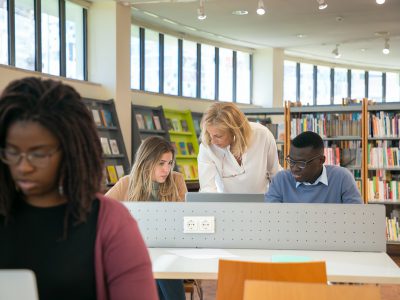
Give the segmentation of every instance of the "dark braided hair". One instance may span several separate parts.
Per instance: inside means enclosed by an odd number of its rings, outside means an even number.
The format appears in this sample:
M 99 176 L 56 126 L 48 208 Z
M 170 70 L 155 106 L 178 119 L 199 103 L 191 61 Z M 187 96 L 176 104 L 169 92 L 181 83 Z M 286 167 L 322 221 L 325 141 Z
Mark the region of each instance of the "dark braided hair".
M 37 122 L 51 132 L 59 140 L 62 157 L 58 177 L 63 188 L 63 192 L 67 199 L 67 206 L 64 224 L 64 236 L 65 238 L 68 224 L 68 219 L 71 215 L 77 223 L 84 222 L 96 196 L 96 192 L 100 191 L 103 175 L 103 163 L 101 146 L 93 119 L 88 109 L 75 89 L 58 81 L 30 77 L 13 81 L 6 87 L 0 97 L 0 147 L 5 148 L 7 131 L 12 124 L 17 121 L 30 121 Z M 5 221 L 10 218 L 17 202 L 22 200 L 24 196 L 16 190 L 8 166 L 0 161 L 0 215 L 5 216 Z

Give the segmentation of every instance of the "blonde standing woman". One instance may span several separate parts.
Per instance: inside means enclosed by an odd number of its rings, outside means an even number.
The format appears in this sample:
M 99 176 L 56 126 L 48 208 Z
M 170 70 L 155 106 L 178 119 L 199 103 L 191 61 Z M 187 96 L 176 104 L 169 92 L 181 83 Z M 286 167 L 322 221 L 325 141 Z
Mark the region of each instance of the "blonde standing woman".
M 187 190 L 183 175 L 173 171 L 175 156 L 174 149 L 168 141 L 158 136 L 153 136 L 147 138 L 142 142 L 137 151 L 135 161 L 130 174 L 120 179 L 105 195 L 118 200 L 129 201 L 184 201 Z M 156 280 L 160 300 L 184 300 L 185 296 L 183 282 L 182 280 Z
M 204 114 L 201 123 L 202 132 L 201 137 L 202 142 L 199 149 L 198 161 L 200 188 L 200 192 L 243 193 L 266 193 L 270 180 L 281 168 L 279 164 L 276 144 L 272 133 L 264 126 L 257 123 L 249 122 L 246 117 L 235 104 L 229 103 L 215 103 L 210 106 Z

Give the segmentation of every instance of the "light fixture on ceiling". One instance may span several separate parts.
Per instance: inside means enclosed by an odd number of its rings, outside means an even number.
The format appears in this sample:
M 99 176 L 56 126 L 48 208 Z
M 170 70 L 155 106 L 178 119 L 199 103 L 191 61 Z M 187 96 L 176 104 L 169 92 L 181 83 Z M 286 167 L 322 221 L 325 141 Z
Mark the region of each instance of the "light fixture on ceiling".
M 317 0 L 318 4 L 319 11 L 320 10 L 326 9 L 328 5 L 326 1 L 324 0 Z
M 264 4 L 263 0 L 259 0 L 258 2 L 258 6 L 257 11 L 256 11 L 258 15 L 264 15 L 266 11 L 265 12 Z
M 199 8 L 197 9 L 198 17 L 199 20 L 204 20 L 208 17 L 207 16 L 205 13 L 204 4 L 204 0 L 199 0 Z
M 382 53 L 386 55 L 390 53 L 390 51 L 389 38 L 385 38 L 384 48 L 382 49 Z
M 339 44 L 336 44 L 336 47 L 332 50 L 332 54 L 336 57 L 334 58 L 340 58 L 341 56 L 340 52 L 339 51 Z
M 385 3 L 385 0 L 376 0 L 376 3 L 380 5 Z

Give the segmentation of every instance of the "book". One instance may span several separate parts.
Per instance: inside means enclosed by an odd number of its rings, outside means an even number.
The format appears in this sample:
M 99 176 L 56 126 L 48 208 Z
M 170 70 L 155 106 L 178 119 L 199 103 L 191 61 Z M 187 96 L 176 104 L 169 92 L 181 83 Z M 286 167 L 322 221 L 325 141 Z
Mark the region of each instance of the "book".
M 111 153 L 115 155 L 116 155 L 120 154 L 118 146 L 117 140 L 113 139 L 110 139 L 109 142 L 111 150 Z
M 167 118 L 166 117 L 166 122 L 168 131 L 174 130 L 171 119 Z
M 193 145 L 191 142 L 188 142 L 187 145 L 187 147 L 189 155 L 195 155 L 195 153 Z
M 188 124 L 186 120 L 185 119 L 181 119 L 183 120 L 180 120 L 182 131 L 188 132 L 189 131 L 188 126 Z
M 278 123 L 277 132 L 277 138 L 275 138 L 279 141 L 284 141 L 285 139 L 285 124 L 283 123 Z
M 123 177 L 124 175 L 125 177 L 125 174 L 124 169 L 122 165 L 116 165 L 115 167 L 118 178 L 119 179 Z
M 172 119 L 172 126 L 174 131 L 181 131 L 180 129 L 180 125 L 178 119 Z
M 201 130 L 200 124 L 200 120 L 198 119 L 193 119 L 193 121 L 194 127 L 196 132 L 200 132 Z
M 145 125 L 143 117 L 140 113 L 136 113 L 135 115 L 137 123 L 139 129 L 145 129 Z
M 95 109 L 90 110 L 92 111 L 93 119 L 95 123 L 97 126 L 101 126 L 103 125 L 101 120 L 99 110 Z
M 107 170 L 109 182 L 113 184 L 114 184 L 118 181 L 118 177 L 114 165 L 109 165 L 108 167 L 107 165 Z
M 109 155 L 111 154 L 111 151 L 109 143 L 108 138 L 104 137 L 100 137 L 101 144 L 102 148 L 104 154 Z
M 190 165 L 183 165 L 184 172 L 186 180 L 187 179 L 192 179 L 194 178 L 192 174 Z
M 159 116 L 157 116 L 153 115 L 153 119 L 156 131 L 157 130 L 162 130 L 162 128 Z
M 115 126 L 113 120 L 112 115 L 110 111 L 105 109 L 101 109 L 100 112 L 102 122 L 103 126 L 107 127 L 111 127 Z
M 179 146 L 180 154 L 183 155 L 187 155 L 186 145 L 185 142 L 179 142 Z
M 193 175 L 194 178 L 198 178 L 197 169 L 195 166 L 196 165 L 191 165 L 191 168 Z
M 150 130 L 154 130 L 154 126 L 152 116 L 150 115 L 144 115 L 144 117 L 145 125 L 146 129 Z
M 175 142 L 171 141 L 170 143 L 173 148 L 175 152 L 175 155 L 179 154 L 178 153 L 177 147 Z

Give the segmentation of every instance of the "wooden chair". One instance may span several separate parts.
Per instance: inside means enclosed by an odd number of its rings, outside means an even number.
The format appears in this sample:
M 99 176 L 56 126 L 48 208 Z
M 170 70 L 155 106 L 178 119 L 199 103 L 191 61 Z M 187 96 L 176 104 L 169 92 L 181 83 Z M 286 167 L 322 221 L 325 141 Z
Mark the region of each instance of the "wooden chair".
M 326 283 L 327 279 L 325 262 L 291 262 L 287 263 L 253 262 L 226 260 L 220 260 L 219 264 L 217 290 L 217 300 L 242 300 L 243 298 L 244 280 L 264 280 L 285 281 L 289 281 L 315 283 Z
M 243 300 L 258 300 L 262 299 L 285 300 L 290 300 L 294 299 L 299 300 L 369 300 L 377 300 L 381 299 L 380 294 L 380 289 L 378 286 L 368 285 L 331 285 L 316 283 L 281 282 L 267 281 L 260 281 L 246 280 L 245 284 Z

